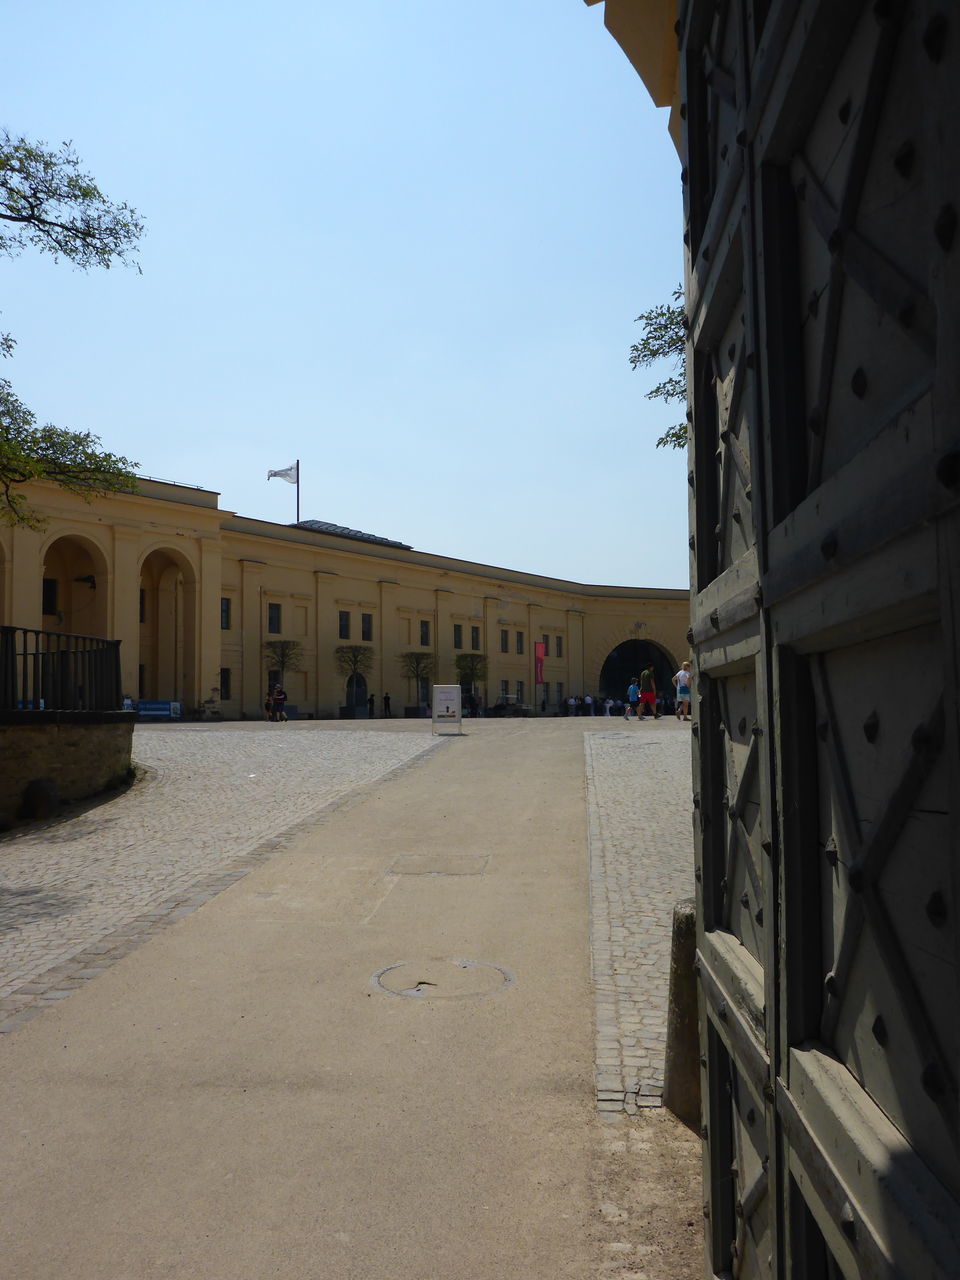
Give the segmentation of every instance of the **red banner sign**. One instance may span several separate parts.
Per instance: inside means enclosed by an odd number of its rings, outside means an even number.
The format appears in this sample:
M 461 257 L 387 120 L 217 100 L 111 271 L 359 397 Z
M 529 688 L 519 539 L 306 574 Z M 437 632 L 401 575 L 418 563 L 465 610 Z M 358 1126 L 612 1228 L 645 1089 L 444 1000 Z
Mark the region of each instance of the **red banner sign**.
M 546 645 L 543 641 L 535 642 L 535 684 L 544 684 L 543 673 L 543 669 Z

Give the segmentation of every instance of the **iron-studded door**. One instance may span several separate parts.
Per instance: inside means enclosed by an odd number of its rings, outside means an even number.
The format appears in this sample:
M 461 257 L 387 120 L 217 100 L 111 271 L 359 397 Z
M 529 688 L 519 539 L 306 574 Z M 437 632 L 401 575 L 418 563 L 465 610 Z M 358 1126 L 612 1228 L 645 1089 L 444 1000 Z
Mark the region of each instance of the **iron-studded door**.
M 693 0 L 679 4 L 691 399 L 695 690 L 695 790 L 708 1255 L 715 1274 L 872 1277 L 960 1275 L 958 908 L 958 618 L 960 607 L 960 9 L 934 0 Z

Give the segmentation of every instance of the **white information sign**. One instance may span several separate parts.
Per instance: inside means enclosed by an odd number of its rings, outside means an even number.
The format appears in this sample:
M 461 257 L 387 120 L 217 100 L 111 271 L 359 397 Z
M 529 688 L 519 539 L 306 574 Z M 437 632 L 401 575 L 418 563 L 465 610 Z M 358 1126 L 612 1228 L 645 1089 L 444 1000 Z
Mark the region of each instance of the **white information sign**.
M 433 731 L 437 732 L 443 726 L 456 726 L 457 732 L 462 733 L 461 687 L 457 684 L 445 685 L 434 684 L 432 698 L 432 709 Z

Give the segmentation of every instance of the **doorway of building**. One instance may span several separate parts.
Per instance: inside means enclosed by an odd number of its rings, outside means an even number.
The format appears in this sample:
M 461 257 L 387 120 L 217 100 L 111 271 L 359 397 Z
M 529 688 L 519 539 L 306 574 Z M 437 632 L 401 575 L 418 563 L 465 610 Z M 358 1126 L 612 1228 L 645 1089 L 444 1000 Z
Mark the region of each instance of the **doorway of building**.
M 599 678 L 599 694 L 601 698 L 626 699 L 626 692 L 631 680 L 652 663 L 658 697 L 663 699 L 663 706 L 668 710 L 672 709 L 675 692 L 672 679 L 678 665 L 668 652 L 653 642 L 631 639 L 615 647 L 605 659 Z

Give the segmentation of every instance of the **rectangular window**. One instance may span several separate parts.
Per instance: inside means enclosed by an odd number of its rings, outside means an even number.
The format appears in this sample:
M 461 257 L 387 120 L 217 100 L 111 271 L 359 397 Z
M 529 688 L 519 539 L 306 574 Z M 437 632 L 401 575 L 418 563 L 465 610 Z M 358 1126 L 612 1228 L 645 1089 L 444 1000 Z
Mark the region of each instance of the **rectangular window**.
M 509 653 L 509 634 L 508 630 L 502 629 L 500 632 L 500 649 L 501 653 Z
M 43 578 L 42 583 L 42 611 L 44 615 L 56 615 L 58 611 L 58 605 L 57 580 L 54 578 Z
M 350 615 L 349 611 L 341 610 L 338 614 L 338 635 L 341 640 L 346 640 L 350 638 Z
M 220 697 L 222 701 L 230 700 L 232 696 L 231 685 L 231 669 L 227 668 L 221 668 L 219 674 L 219 685 Z
M 471 626 L 471 649 L 474 651 L 479 651 L 480 647 L 480 628 L 477 626 Z
M 146 623 L 146 591 L 142 587 L 139 592 L 139 620 L 141 624 Z
M 463 628 L 461 624 L 453 624 L 453 647 L 458 650 L 463 648 Z
M 267 629 L 269 634 L 280 634 L 282 629 L 281 616 L 281 605 L 277 603 L 268 603 L 268 624 Z
M 269 669 L 267 675 L 267 691 L 272 692 L 275 687 L 280 684 L 280 673 L 279 669 Z
M 550 638 L 548 634 L 543 634 L 542 639 L 544 647 L 544 657 L 550 657 Z
M 556 645 L 555 652 L 558 659 L 563 657 L 563 637 L 558 635 L 556 638 Z
M 231 599 L 226 597 L 221 597 L 221 609 L 220 626 L 221 630 L 231 630 Z
M 373 616 L 369 613 L 361 613 L 361 640 L 367 642 L 372 641 L 373 635 Z
M 505 679 L 500 681 L 500 695 L 501 701 L 506 702 L 509 696 L 509 681 Z
M 518 704 L 523 705 L 525 689 L 524 681 L 517 681 L 516 686 L 516 695 Z
M 145 698 L 145 664 L 138 664 L 138 698 L 142 700 Z
M 427 647 L 430 643 L 430 622 L 427 620 L 420 620 L 420 644 Z
M 516 631 L 516 653 L 521 656 L 524 652 L 524 633 L 520 631 Z
M 556 698 L 557 704 L 562 704 L 564 696 L 564 685 L 562 681 L 556 681 Z

